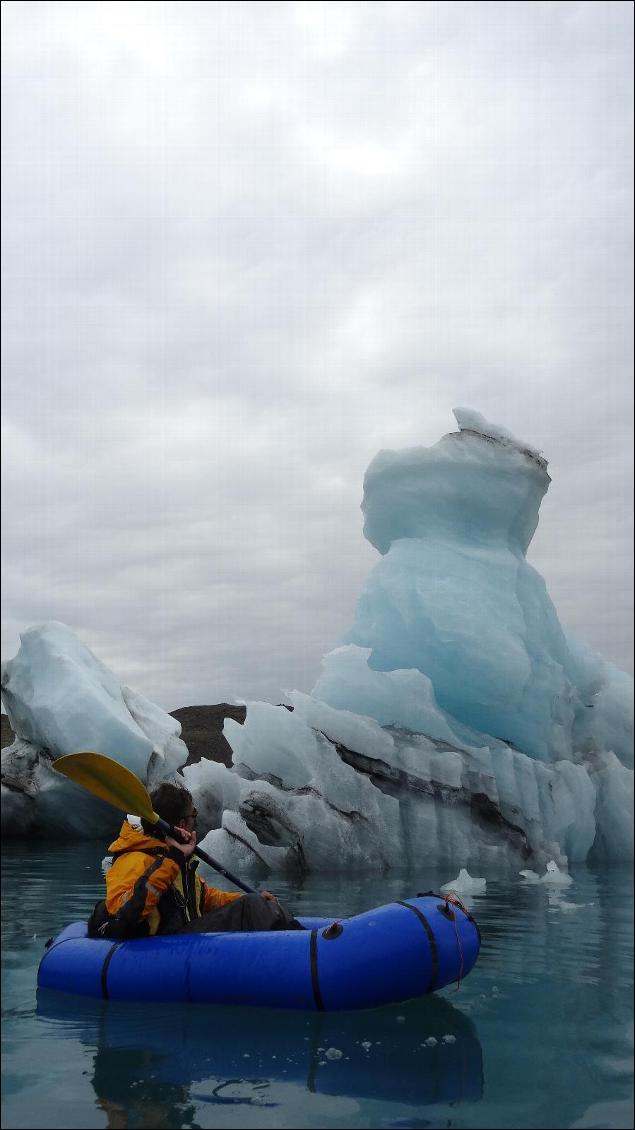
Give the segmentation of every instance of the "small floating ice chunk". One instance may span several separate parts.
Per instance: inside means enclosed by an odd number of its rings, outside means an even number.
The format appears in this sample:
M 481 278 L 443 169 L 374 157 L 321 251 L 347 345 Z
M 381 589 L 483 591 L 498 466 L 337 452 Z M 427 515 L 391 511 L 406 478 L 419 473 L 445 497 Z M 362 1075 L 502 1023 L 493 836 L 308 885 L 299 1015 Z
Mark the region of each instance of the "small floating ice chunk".
M 554 860 L 551 860 L 547 865 L 546 873 L 540 877 L 537 872 L 530 870 L 522 870 L 518 873 L 528 882 L 533 883 L 540 883 L 555 886 L 568 886 L 574 881 L 567 873 L 560 870 Z
M 452 1044 L 456 1043 L 456 1037 L 452 1034 L 445 1034 L 442 1038 L 442 1043 L 447 1044 Z
M 341 1059 L 343 1056 L 343 1052 L 335 1047 L 331 1047 L 327 1049 L 325 1055 L 327 1060 L 331 1060 L 332 1061 Z
M 453 890 L 459 893 L 473 893 L 485 891 L 486 885 L 486 878 L 472 877 L 465 868 L 461 868 L 456 879 L 449 881 L 441 886 L 440 891 L 449 891 Z
M 400 1015 L 396 1017 L 397 1024 L 398 1023 L 405 1023 L 405 1016 L 401 1015 Z
M 541 882 L 551 885 L 566 886 L 571 884 L 573 880 L 566 872 L 562 872 L 558 867 L 554 860 L 550 860 L 547 865 L 546 874 L 541 878 Z
M 365 1049 L 364 1050 L 368 1051 L 371 1047 L 373 1042 L 366 1040 L 361 1042 L 361 1047 Z
M 438 1042 L 436 1038 L 432 1036 L 429 1036 L 425 1041 L 425 1046 L 431 1047 L 436 1046 L 437 1042 Z

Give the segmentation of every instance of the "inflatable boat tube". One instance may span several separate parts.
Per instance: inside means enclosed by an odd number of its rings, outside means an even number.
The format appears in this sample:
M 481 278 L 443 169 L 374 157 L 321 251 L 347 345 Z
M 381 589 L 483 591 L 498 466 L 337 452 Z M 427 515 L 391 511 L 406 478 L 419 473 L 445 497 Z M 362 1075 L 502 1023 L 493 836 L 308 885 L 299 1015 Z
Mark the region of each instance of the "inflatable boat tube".
M 85 921 L 69 925 L 50 943 L 38 970 L 38 987 L 86 996 L 114 1000 L 171 1002 L 184 1001 L 326 1011 L 376 1007 L 421 996 L 464 978 L 471 971 L 479 953 L 480 937 L 477 925 L 467 911 L 440 896 L 432 895 L 391 903 L 346 920 L 299 918 L 306 930 L 286 931 L 165 935 L 120 942 L 87 938 Z

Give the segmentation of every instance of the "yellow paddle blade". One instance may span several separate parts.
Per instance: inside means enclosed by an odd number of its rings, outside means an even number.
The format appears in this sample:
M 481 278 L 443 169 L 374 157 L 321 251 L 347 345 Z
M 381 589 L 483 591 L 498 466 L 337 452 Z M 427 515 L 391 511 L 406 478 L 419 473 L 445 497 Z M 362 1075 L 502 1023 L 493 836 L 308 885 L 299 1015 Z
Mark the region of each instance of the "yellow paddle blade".
M 143 784 L 136 775 L 113 759 L 97 752 L 84 751 L 59 757 L 53 764 L 54 769 L 121 811 L 139 816 L 153 823 L 158 823 L 160 818 L 153 810 L 148 792 Z

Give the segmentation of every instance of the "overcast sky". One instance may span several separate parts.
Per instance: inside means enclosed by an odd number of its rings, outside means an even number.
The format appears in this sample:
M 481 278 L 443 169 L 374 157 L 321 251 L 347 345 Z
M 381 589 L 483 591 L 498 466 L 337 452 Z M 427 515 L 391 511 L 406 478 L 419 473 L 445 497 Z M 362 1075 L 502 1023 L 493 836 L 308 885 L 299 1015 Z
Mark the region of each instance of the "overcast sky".
M 167 709 L 234 698 L 281 700 L 283 688 L 311 689 L 321 660 L 350 625 L 361 586 L 378 555 L 361 535 L 363 472 L 378 449 L 432 444 L 456 427 L 451 408 L 468 405 L 544 452 L 553 479 L 528 557 L 544 576 L 564 627 L 613 662 L 632 671 L 632 516 L 631 140 L 632 4 L 619 2 L 369 3 L 38 3 L 4 0 L 3 659 L 15 655 L 22 630 L 47 618 L 65 621 L 118 677 Z

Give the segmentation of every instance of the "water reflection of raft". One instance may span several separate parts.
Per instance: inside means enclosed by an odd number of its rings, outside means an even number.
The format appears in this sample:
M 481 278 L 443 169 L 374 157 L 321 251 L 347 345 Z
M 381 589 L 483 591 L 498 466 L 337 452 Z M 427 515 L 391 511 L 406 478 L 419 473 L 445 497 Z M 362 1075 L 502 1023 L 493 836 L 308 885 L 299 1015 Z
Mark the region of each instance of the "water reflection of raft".
M 150 1105 L 190 1102 L 209 1104 L 228 1102 L 268 1107 L 280 1101 L 277 1084 L 296 1084 L 307 1092 L 421 1104 L 479 1101 L 483 1093 L 483 1065 L 481 1048 L 474 1022 L 442 994 L 370 1011 L 318 1013 L 252 1008 L 247 1018 L 243 1009 L 226 1006 L 143 1004 L 84 999 L 39 989 L 37 1011 L 40 1038 L 78 1042 L 94 1054 L 92 1080 L 98 1098 L 122 1105 L 128 1112 L 127 1125 L 142 1125 L 142 1120 L 131 1115 Z M 192 1125 L 176 1112 L 153 1125 Z
M 87 938 L 85 923 L 72 923 L 48 947 L 38 970 L 38 986 L 91 997 L 137 1001 L 187 1001 L 326 1011 L 375 1007 L 424 995 L 467 976 L 477 959 L 480 942 L 478 927 L 466 910 L 437 896 L 432 895 L 395 902 L 333 924 L 331 919 L 300 918 L 306 931 L 174 935 L 117 942 Z

